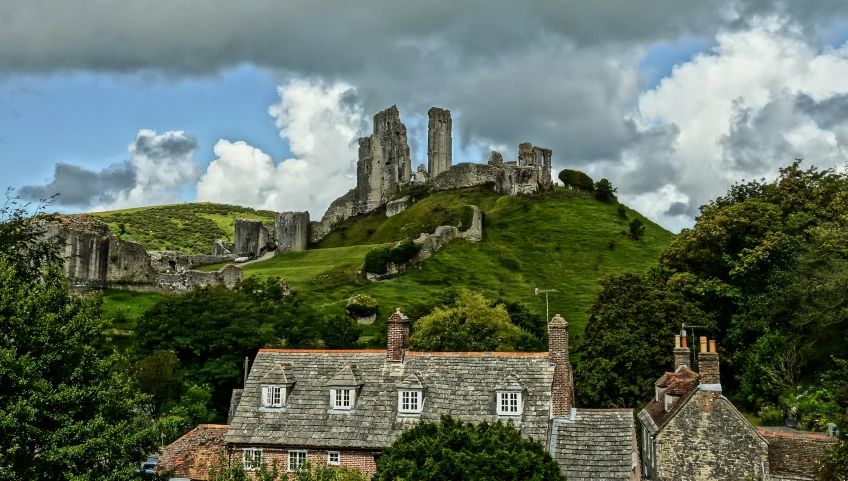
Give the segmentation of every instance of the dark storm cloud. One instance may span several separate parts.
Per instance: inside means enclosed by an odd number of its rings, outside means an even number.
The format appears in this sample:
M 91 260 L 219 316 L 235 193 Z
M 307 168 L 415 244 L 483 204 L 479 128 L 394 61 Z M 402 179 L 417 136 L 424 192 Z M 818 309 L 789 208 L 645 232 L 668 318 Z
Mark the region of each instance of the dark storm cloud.
M 686 203 L 680 202 L 675 202 L 662 214 L 665 216 L 692 216 L 697 215 L 698 209 L 690 207 L 690 205 Z
M 136 173 L 130 161 L 126 161 L 113 164 L 99 172 L 90 171 L 77 166 L 64 163 L 56 164 L 53 178 L 48 184 L 35 186 L 24 186 L 17 191 L 22 198 L 29 200 L 35 200 L 47 198 L 55 194 L 59 194 L 54 203 L 62 206 L 87 207 L 102 202 L 113 201 L 119 192 L 133 188 L 136 184 Z
M 192 137 L 180 135 L 176 136 L 156 136 L 154 132 L 140 133 L 130 147 L 130 151 L 137 155 L 141 155 L 156 160 L 184 157 L 190 155 L 197 149 L 198 145 L 196 139 Z
M 800 111 L 812 117 L 820 128 L 827 129 L 831 129 L 835 126 L 843 123 L 848 122 L 848 95 L 844 94 L 837 94 L 821 101 L 817 101 L 804 93 L 797 95 L 795 102 L 795 107 Z

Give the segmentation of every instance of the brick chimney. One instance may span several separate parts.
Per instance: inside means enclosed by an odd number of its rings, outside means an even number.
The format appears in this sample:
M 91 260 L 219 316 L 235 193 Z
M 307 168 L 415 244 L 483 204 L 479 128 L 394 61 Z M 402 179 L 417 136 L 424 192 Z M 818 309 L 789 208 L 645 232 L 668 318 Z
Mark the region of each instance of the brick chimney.
M 687 339 L 685 336 L 677 335 L 675 336 L 674 361 L 674 372 L 678 371 L 683 366 L 689 367 L 690 363 L 690 351 L 687 345 Z
M 707 337 L 700 337 L 700 352 L 698 356 L 700 380 L 700 384 L 716 385 L 720 388 L 720 370 L 718 356 L 716 349 L 716 340 L 710 340 L 708 344 Z
M 387 324 L 388 328 L 387 337 L 387 361 L 402 362 L 404 351 L 408 347 L 410 326 L 408 317 L 400 312 L 400 308 L 396 308 L 396 312 L 390 317 Z
M 568 323 L 557 313 L 551 320 L 548 326 L 549 342 L 549 362 L 555 366 L 552 390 L 552 417 L 570 417 L 573 404 L 574 392 L 572 369 L 569 359 L 569 346 Z

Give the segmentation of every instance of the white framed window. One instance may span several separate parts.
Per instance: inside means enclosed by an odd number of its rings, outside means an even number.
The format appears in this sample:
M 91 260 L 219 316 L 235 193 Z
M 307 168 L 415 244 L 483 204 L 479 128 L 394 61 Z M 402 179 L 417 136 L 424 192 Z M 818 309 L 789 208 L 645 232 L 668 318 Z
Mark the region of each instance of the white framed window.
M 339 466 L 340 464 L 340 452 L 338 451 L 328 451 L 328 457 L 327 464 L 330 465 Z
M 307 462 L 308 456 L 308 452 L 305 450 L 289 450 L 288 453 L 288 463 L 287 472 L 295 472 L 299 470 Z
M 254 448 L 247 448 L 243 450 L 243 466 L 245 470 L 251 471 L 256 470 L 260 468 L 262 463 L 262 450 Z
M 261 385 L 261 405 L 264 407 L 283 407 L 285 404 L 285 395 L 286 391 L 284 386 L 274 385 Z
M 521 392 L 511 391 L 501 391 L 497 393 L 497 414 L 500 415 L 514 416 L 521 415 L 522 411 L 522 396 Z
M 342 410 L 352 410 L 355 403 L 355 394 L 353 389 L 330 389 L 330 404 L 333 409 Z
M 402 390 L 398 392 L 398 412 L 403 413 L 421 413 L 423 407 L 422 396 L 422 392 L 418 390 Z

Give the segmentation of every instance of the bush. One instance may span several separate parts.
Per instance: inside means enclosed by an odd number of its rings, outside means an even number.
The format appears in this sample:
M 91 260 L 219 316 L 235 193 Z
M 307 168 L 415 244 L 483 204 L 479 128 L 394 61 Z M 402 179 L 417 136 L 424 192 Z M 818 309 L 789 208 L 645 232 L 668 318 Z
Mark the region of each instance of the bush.
M 407 239 L 402 241 L 389 250 L 390 254 L 390 260 L 396 264 L 402 264 L 407 262 L 417 255 L 421 247 L 417 245 L 411 240 Z
M 360 347 L 358 341 L 362 333 L 362 327 L 355 321 L 345 316 L 333 316 L 328 319 L 322 333 L 322 338 L 326 347 L 332 349 L 348 349 Z
M 390 250 L 384 247 L 380 247 L 372 250 L 366 254 L 365 258 L 364 269 L 365 272 L 375 274 L 385 274 L 387 271 L 387 265 L 391 260 L 391 255 Z
M 618 216 L 622 219 L 627 219 L 627 208 L 622 204 L 618 204 L 617 208 L 617 212 Z
M 377 312 L 378 306 L 377 300 L 370 296 L 362 294 L 357 294 L 348 300 L 346 308 L 346 312 L 351 316 L 355 318 L 369 317 Z
M 610 202 L 616 200 L 615 192 L 616 193 L 618 189 L 614 187 L 608 179 L 604 178 L 597 182 L 594 187 L 594 195 L 595 199 L 601 201 L 606 202 Z
M 460 232 L 465 232 L 469 230 L 473 222 L 474 211 L 473 206 L 467 205 L 462 207 L 460 214 L 459 227 Z
M 595 187 L 591 178 L 586 174 L 580 171 L 568 169 L 565 169 L 560 172 L 558 176 L 565 186 L 569 186 L 580 191 L 591 192 L 593 191 Z
M 630 237 L 634 240 L 639 240 L 644 234 L 645 230 L 645 226 L 643 222 L 638 218 L 634 218 L 629 224 L 629 231 Z

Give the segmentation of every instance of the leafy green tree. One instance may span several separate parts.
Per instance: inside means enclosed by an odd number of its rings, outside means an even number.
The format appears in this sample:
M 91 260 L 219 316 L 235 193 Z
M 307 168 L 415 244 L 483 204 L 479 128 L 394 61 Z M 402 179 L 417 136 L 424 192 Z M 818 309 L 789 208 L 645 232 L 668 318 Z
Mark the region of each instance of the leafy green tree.
M 326 324 L 322 329 L 322 338 L 326 347 L 332 349 L 350 349 L 359 347 L 359 337 L 361 336 L 363 328 L 354 320 L 346 316 L 333 316 L 328 319 Z
M 148 397 L 134 389 L 123 359 L 103 348 L 103 332 L 107 326 L 100 318 L 101 300 L 96 296 L 70 296 L 68 282 L 62 269 L 55 261 L 59 256 L 54 243 L 38 244 L 43 228 L 20 207 L 5 208 L 0 227 L 0 378 L 0 479 L 43 480 L 70 479 L 102 480 L 129 479 L 138 461 L 154 447 L 154 433 L 150 422 L 142 413 Z
M 592 179 L 586 174 L 580 171 L 568 169 L 563 169 L 557 176 L 564 185 L 575 189 L 587 192 L 592 192 L 594 189 L 594 184 Z
M 608 179 L 604 178 L 594 184 L 594 195 L 595 199 L 604 202 L 611 202 L 616 200 L 615 194 L 617 190 Z
M 431 351 L 513 351 L 521 337 L 522 330 L 511 323 L 509 315 L 504 305 L 494 305 L 478 293 L 463 290 L 453 306 L 436 307 L 432 312 L 415 322 L 410 344 L 412 349 Z
M 657 272 L 647 275 L 626 274 L 608 278 L 602 282 L 602 289 L 589 311 L 590 317 L 587 323 L 583 339 L 576 350 L 581 360 L 575 372 L 577 383 L 575 390 L 578 405 L 615 408 L 641 406 L 653 396 L 653 382 L 672 365 L 672 337 L 680 331 L 681 322 L 690 325 L 703 325 L 705 321 L 702 312 L 681 293 L 665 288 L 665 279 Z
M 645 226 L 643 222 L 638 218 L 633 218 L 629 224 L 629 231 L 631 239 L 635 240 L 639 240 L 643 236 L 645 232 Z
M 482 422 L 478 424 L 466 423 L 444 415 L 439 423 L 424 421 L 405 431 L 378 459 L 374 481 L 415 480 L 464 480 L 485 481 L 520 480 L 525 481 L 566 480 L 558 465 L 540 443 L 522 437 L 521 432 L 510 424 Z
M 183 379 L 190 383 L 212 386 L 214 406 L 222 416 L 227 410 L 232 389 L 242 384 L 244 358 L 254 356 L 258 348 L 279 346 L 298 347 L 318 347 L 322 321 L 313 310 L 290 295 L 285 294 L 279 279 L 271 278 L 262 281 L 250 277 L 233 290 L 218 286 L 197 289 L 183 295 L 170 297 L 159 302 L 145 312 L 138 322 L 135 339 L 135 351 L 138 356 L 148 356 L 160 350 L 172 351 L 179 360 Z

